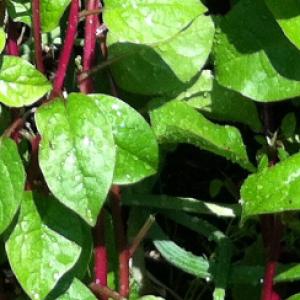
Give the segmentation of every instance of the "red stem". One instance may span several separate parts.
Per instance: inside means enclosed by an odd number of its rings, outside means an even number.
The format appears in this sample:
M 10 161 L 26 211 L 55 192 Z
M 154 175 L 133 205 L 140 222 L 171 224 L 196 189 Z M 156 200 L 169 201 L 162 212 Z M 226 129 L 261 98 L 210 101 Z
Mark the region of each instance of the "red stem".
M 66 33 L 66 37 L 64 43 L 64 45 L 59 58 L 58 64 L 58 68 L 55 75 L 53 86 L 53 90 L 51 94 L 50 99 L 55 97 L 60 96 L 63 86 L 64 81 L 66 74 L 67 69 L 73 48 L 75 41 L 77 33 L 77 28 L 79 20 L 79 13 L 80 5 L 79 0 L 72 0 L 71 5 L 68 21 L 68 25 Z
M 16 22 L 15 24 L 12 20 L 9 20 L 8 27 L 8 34 L 6 46 L 6 52 L 8 55 L 15 56 L 19 56 L 19 47 L 17 42 L 18 38 L 18 34 L 16 26 Z
M 35 55 L 37 68 L 40 72 L 45 73 L 45 69 L 43 60 L 42 47 L 41 29 L 40 8 L 40 0 L 32 0 L 32 9 L 33 29 L 34 44 L 35 50 Z
M 124 297 L 127 297 L 129 294 L 129 260 L 130 256 L 129 254 L 129 250 L 127 246 L 127 241 L 123 224 L 122 216 L 121 201 L 121 191 L 119 186 L 113 186 L 111 190 L 111 195 L 112 213 L 113 219 L 114 229 L 116 240 L 119 256 L 119 294 Z
M 87 15 L 85 23 L 85 41 L 84 45 L 83 64 L 83 71 L 89 71 L 91 68 L 95 59 L 96 41 L 96 32 L 98 21 L 97 23 L 98 15 Z M 93 82 L 91 78 L 92 77 L 88 77 L 80 82 L 80 88 L 81 92 L 86 93 L 91 93 L 93 90 Z M 89 0 L 87 4 L 87 10 L 90 11 L 99 8 L 100 3 L 99 0 Z
M 105 244 L 105 213 L 106 212 L 102 211 L 98 218 L 98 221 L 96 225 L 94 233 L 95 247 L 94 251 L 95 255 L 94 271 L 95 275 L 95 284 L 99 284 L 103 287 L 107 287 L 108 262 L 108 258 L 107 251 Z M 107 300 L 108 298 L 104 296 L 102 296 L 103 300 Z

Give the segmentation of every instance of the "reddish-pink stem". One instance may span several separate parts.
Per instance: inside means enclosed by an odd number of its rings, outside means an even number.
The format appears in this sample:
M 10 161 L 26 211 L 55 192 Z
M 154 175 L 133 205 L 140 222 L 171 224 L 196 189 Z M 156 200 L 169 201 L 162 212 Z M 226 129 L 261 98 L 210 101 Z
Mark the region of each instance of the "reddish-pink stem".
M 42 48 L 41 29 L 40 8 L 40 0 L 32 0 L 32 10 L 33 30 L 34 43 L 35 51 L 36 65 L 38 70 L 43 73 L 45 73 L 45 69 L 43 59 Z
M 105 213 L 106 212 L 102 211 L 98 218 L 98 221 L 95 228 L 94 235 L 95 247 L 94 251 L 95 255 L 94 269 L 95 277 L 95 284 L 99 284 L 103 287 L 107 286 L 108 264 L 108 259 L 107 250 L 105 244 Z M 108 298 L 104 296 L 103 295 L 102 300 L 107 300 Z
M 129 260 L 130 256 L 128 247 L 127 246 L 127 241 L 123 224 L 122 216 L 121 201 L 121 192 L 119 186 L 113 186 L 111 190 L 112 210 L 113 221 L 116 240 L 119 256 L 119 294 L 124 297 L 128 297 L 129 293 Z
M 83 71 L 89 71 L 91 68 L 95 59 L 96 41 L 96 32 L 98 21 L 97 23 L 98 15 L 87 15 L 85 23 L 85 40 L 84 44 L 83 63 Z M 80 88 L 81 92 L 86 93 L 91 93 L 93 90 L 93 82 L 91 77 L 87 77 L 87 78 L 80 82 Z M 99 8 L 100 3 L 99 0 L 89 0 L 87 3 L 87 10 L 90 11 Z
M 16 27 L 16 24 L 11 20 L 9 20 L 8 27 L 8 34 L 6 46 L 6 52 L 8 55 L 15 56 L 19 56 L 19 52 L 18 39 L 18 35 Z
M 64 81 L 66 74 L 67 69 L 75 41 L 77 33 L 77 28 L 79 20 L 79 14 L 80 4 L 79 0 L 72 0 L 69 14 L 68 23 L 64 45 L 59 58 L 58 64 L 58 68 L 56 72 L 53 85 L 53 89 L 51 94 L 50 99 L 56 97 L 60 95 L 62 90 Z

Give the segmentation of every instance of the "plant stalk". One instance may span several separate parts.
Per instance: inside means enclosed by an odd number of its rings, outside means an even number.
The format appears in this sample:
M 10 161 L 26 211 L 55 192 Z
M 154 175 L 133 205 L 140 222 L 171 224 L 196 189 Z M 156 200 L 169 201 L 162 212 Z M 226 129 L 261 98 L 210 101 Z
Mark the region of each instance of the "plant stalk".
M 58 64 L 58 68 L 55 75 L 52 92 L 49 99 L 60 96 L 61 94 L 67 69 L 75 41 L 77 33 L 77 28 L 79 20 L 79 14 L 80 4 L 79 0 L 72 0 L 68 19 L 68 23 L 65 40 L 64 45 L 59 58 Z
M 43 58 L 42 48 L 41 27 L 41 23 L 40 4 L 40 0 L 32 0 L 32 11 L 33 31 L 34 42 L 35 52 L 35 57 L 37 69 L 42 73 L 44 74 L 45 72 L 45 68 Z
M 16 25 L 17 24 L 10 19 L 8 23 L 8 34 L 6 46 L 6 52 L 8 55 L 15 56 L 19 56 L 20 52 L 18 44 L 18 35 Z
M 119 259 L 119 294 L 123 297 L 128 297 L 129 293 L 129 260 L 130 256 L 129 254 L 129 250 L 127 246 L 127 241 L 124 228 L 122 215 L 121 202 L 121 191 L 119 186 L 113 186 L 111 190 L 111 203 L 114 229 L 118 251 Z
M 96 40 L 96 31 L 97 21 L 98 15 L 87 15 L 85 23 L 85 39 L 84 43 L 83 62 L 83 71 L 89 71 L 91 68 L 95 60 Z M 88 77 L 80 82 L 80 91 L 87 94 L 93 92 L 93 82 L 91 77 Z M 87 10 L 90 11 L 97 9 L 99 6 L 99 0 L 89 0 L 87 3 Z

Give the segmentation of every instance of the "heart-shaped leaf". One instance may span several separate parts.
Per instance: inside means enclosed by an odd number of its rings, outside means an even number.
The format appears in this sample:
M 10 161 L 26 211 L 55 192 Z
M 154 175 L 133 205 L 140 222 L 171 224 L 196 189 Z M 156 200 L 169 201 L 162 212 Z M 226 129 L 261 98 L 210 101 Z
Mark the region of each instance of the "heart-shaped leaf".
M 39 108 L 36 114 L 36 120 L 37 126 L 42 138 L 39 155 L 39 163 L 47 183 L 53 194 L 65 205 L 73 210 L 78 214 L 90 225 L 95 225 L 100 210 L 105 200 L 113 179 L 113 175 L 115 163 L 115 147 L 111 127 L 92 99 L 82 94 L 71 94 L 65 103 L 60 99 Z
M 113 134 L 116 146 L 116 163 L 114 175 L 114 183 L 119 184 L 129 184 L 134 183 L 148 176 L 152 175 L 156 172 L 158 165 L 158 147 L 155 136 L 150 127 L 143 117 L 126 103 L 116 98 L 106 95 L 95 94 L 91 96 L 99 108 L 104 113 L 111 125 L 113 130 Z
M 80 255 L 81 249 L 77 244 L 67 239 L 63 236 L 49 228 L 44 224 L 42 216 L 38 210 L 35 200 L 36 196 L 27 191 L 24 195 L 18 220 L 16 226 L 6 242 L 6 250 L 10 264 L 14 273 L 22 287 L 30 297 L 31 299 L 36 300 L 44 299 L 55 286 L 61 277 L 75 265 Z M 43 201 L 44 199 L 38 198 L 36 201 Z

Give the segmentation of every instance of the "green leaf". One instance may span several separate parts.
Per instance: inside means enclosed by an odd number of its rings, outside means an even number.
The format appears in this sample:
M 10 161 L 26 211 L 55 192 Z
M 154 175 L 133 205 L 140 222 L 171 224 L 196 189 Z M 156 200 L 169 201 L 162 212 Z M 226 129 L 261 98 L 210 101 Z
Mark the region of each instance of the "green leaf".
M 97 299 L 87 287 L 81 282 L 77 279 L 75 277 L 69 288 L 65 293 L 57 298 L 57 300 L 95 300 Z
M 28 25 L 29 26 L 31 26 L 32 11 L 31 10 L 31 1 L 23 0 L 7 0 L 6 3 L 8 9 L 9 15 L 15 22 L 22 22 Z
M 207 202 L 191 198 L 174 197 L 170 196 L 162 195 L 154 195 L 140 194 L 128 195 L 124 194 L 122 198 L 122 204 L 126 205 L 135 206 L 140 206 L 157 208 L 162 209 L 167 209 L 183 211 L 194 213 L 202 214 L 215 215 L 221 217 L 234 217 L 240 215 L 240 206 L 233 204 L 219 204 Z
M 41 3 L 41 19 L 42 31 L 45 32 L 49 32 L 55 29 L 59 24 L 59 22 L 65 10 L 69 4 L 71 0 L 42 0 Z
M 222 20 L 220 24 L 219 32 L 216 36 L 215 45 L 215 62 L 217 74 L 217 79 L 219 83 L 228 88 L 237 91 L 246 96 L 254 100 L 263 102 L 274 101 L 278 101 L 294 97 L 300 95 L 300 52 L 287 40 L 263 1 L 259 0 L 240 0 L 233 8 Z
M 259 173 L 249 176 L 244 183 L 241 189 L 241 194 L 243 206 L 243 212 L 242 214 L 244 218 L 252 215 L 272 213 L 276 213 L 284 211 L 299 210 L 300 208 L 300 174 L 299 170 L 300 162 L 300 153 L 288 157 L 285 161 L 283 161 L 270 168 L 264 169 Z
M 128 27 L 123 30 L 123 36 L 116 39 L 114 36 L 109 39 L 109 57 L 112 62 L 112 71 L 117 84 L 125 90 L 135 93 L 147 95 L 158 95 L 184 89 L 199 72 L 205 63 L 211 50 L 212 46 L 214 31 L 214 26 L 210 16 L 200 16 L 194 20 L 190 19 L 191 23 L 181 31 L 169 36 L 167 39 L 154 43 L 150 41 L 145 41 L 138 36 L 145 33 L 134 30 L 136 37 L 136 42 L 126 41 L 127 34 L 131 30 Z M 143 29 L 138 26 L 138 30 Z
M 11 122 L 11 113 L 8 107 L 4 106 L 3 105 L 2 107 L 0 103 L 0 134 L 1 136 L 5 130 L 10 126 Z
M 25 60 L 18 57 L 12 56 L 2 56 L 0 64 L 0 101 L 6 105 L 13 107 L 18 107 L 30 105 L 38 100 L 48 92 L 51 88 L 50 84 L 44 75 L 43 75 L 32 65 Z
M 47 184 L 54 195 L 65 205 L 73 210 L 78 214 L 90 225 L 95 225 L 100 210 L 105 200 L 112 182 L 115 163 L 115 148 L 111 128 L 106 119 L 92 99 L 82 94 L 75 94 L 70 94 L 65 104 L 63 100 L 58 99 L 39 108 L 36 114 L 36 121 L 38 129 L 42 137 L 39 155 L 39 163 Z
M 274 16 L 279 25 L 286 36 L 296 47 L 300 48 L 300 39 L 299 35 L 300 19 L 300 4 L 299 0 L 287 0 L 283 2 L 279 0 L 265 0 L 268 7 Z
M 6 42 L 6 35 L 4 30 L 3 27 L 0 27 L 0 53 L 2 52 L 5 46 Z
M 295 132 L 297 124 L 297 121 L 295 113 L 289 113 L 285 115 L 281 122 L 281 126 L 280 126 L 282 133 L 283 134 L 285 138 L 289 138 L 293 136 Z
M 130 184 L 139 181 L 148 176 L 155 174 L 158 166 L 158 146 L 153 132 L 149 125 L 141 115 L 127 104 L 116 98 L 106 95 L 95 94 L 91 96 L 100 110 L 104 113 L 112 127 L 114 139 L 116 146 L 116 164 L 114 174 L 114 184 Z
M 204 13 L 207 9 L 198 0 L 188 0 L 184 1 L 178 0 L 125 0 L 121 3 L 117 0 L 105 0 L 104 22 L 109 29 L 109 39 L 122 40 L 122 42 L 143 43 L 145 44 L 156 43 L 160 41 L 168 39 L 189 25 L 190 22 L 198 16 Z
M 184 92 L 178 95 L 175 99 L 186 101 L 191 106 L 199 110 L 209 117 L 217 120 L 239 122 L 247 125 L 255 131 L 262 131 L 262 126 L 255 103 L 240 94 L 225 88 L 219 85 L 209 70 L 204 70 L 196 82 Z
M 163 298 L 151 295 L 147 295 L 145 296 L 144 296 L 138 299 L 139 300 L 165 300 Z
M 253 171 L 254 169 L 248 158 L 246 150 L 239 131 L 234 127 L 226 125 L 222 126 L 212 123 L 191 107 L 186 103 L 175 100 L 167 103 L 151 111 L 151 122 L 159 143 L 164 144 L 170 144 L 185 143 L 192 144 L 200 148 L 224 157 L 238 164 L 249 171 Z
M 74 266 L 80 255 L 81 250 L 79 246 L 46 226 L 43 221 L 43 219 L 39 212 L 32 194 L 27 191 L 24 195 L 17 224 L 6 243 L 6 250 L 11 267 L 19 282 L 30 298 L 35 300 L 44 299 L 55 286 L 61 277 Z M 38 202 L 44 199 L 37 199 Z
M 218 179 L 214 179 L 210 182 L 209 189 L 209 193 L 212 198 L 216 197 L 220 192 L 220 191 L 224 184 L 222 180 Z
M 152 228 L 151 233 L 151 237 L 156 248 L 161 254 L 169 263 L 182 270 L 199 278 L 204 278 L 207 280 L 211 280 L 211 275 L 209 271 L 209 262 L 203 257 L 197 256 L 192 253 L 185 250 L 172 241 L 168 237 L 156 223 Z
M 18 209 L 23 196 L 24 187 L 25 183 L 25 171 L 20 157 L 18 151 L 16 144 L 11 140 L 7 138 L 0 138 L 0 205 L 0 235 L 9 226 L 13 219 Z

